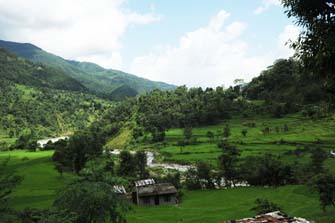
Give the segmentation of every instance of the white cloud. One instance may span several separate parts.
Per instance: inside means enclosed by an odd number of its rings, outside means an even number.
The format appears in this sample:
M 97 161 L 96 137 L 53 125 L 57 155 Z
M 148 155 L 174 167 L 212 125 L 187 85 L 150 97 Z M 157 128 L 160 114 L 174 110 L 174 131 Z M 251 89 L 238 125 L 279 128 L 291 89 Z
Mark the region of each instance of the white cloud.
M 93 58 L 95 62 L 102 63 L 116 58 L 116 62 L 112 62 L 108 64 L 120 63 L 119 51 L 122 47 L 120 39 L 130 25 L 144 25 L 158 21 L 161 18 L 152 13 L 142 14 L 122 8 L 125 0 L 47 0 L 0 0 L 0 21 L 1 37 L 12 41 L 29 42 L 33 43 L 51 52 L 71 59 L 86 58 Z
M 233 83 L 234 79 L 241 78 L 249 80 L 256 75 L 272 62 L 273 56 L 266 55 L 258 56 L 250 56 L 248 53 L 248 44 L 240 38 L 246 28 L 246 24 L 238 21 L 226 24 L 230 14 L 224 11 L 221 11 L 210 20 L 208 26 L 200 28 L 192 32 L 187 33 L 180 38 L 179 45 L 175 47 L 169 46 L 159 53 L 151 53 L 134 59 L 130 68 L 131 72 L 136 74 L 145 75 L 146 78 L 164 81 L 179 85 L 185 84 L 189 86 L 213 86 L 223 85 L 227 86 Z
M 281 5 L 281 1 L 279 0 L 263 0 L 261 5 L 257 8 L 254 10 L 254 14 L 260 14 L 264 12 L 270 8 L 271 7 L 275 6 L 279 6 Z
M 290 47 L 290 43 L 296 41 L 299 35 L 300 31 L 300 30 L 297 26 L 293 25 L 289 25 L 285 26 L 283 31 L 280 34 L 278 38 L 278 56 L 283 58 L 287 58 L 293 55 L 294 54 L 294 50 L 291 48 Z

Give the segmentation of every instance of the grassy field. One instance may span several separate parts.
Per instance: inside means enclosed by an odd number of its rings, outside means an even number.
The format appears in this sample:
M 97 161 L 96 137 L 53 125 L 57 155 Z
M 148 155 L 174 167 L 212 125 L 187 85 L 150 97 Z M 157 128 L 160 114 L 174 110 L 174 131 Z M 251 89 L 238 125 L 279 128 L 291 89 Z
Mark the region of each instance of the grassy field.
M 15 189 L 10 201 L 10 203 L 14 208 L 21 209 L 26 207 L 35 208 L 42 208 L 49 207 L 52 203 L 56 194 L 56 190 L 60 189 L 71 176 L 65 174 L 63 178 L 54 170 L 54 166 L 51 160 L 51 158 L 53 151 L 34 152 L 20 151 L 12 151 L 10 152 L 0 152 L 0 161 L 10 156 L 10 160 L 8 166 L 11 170 L 15 170 L 17 174 L 23 176 L 24 178 L 20 185 Z
M 257 198 L 266 198 L 280 205 L 286 213 L 296 216 L 301 216 L 315 221 L 319 223 L 328 223 L 335 222 L 335 208 L 330 208 L 324 213 L 320 208 L 317 195 L 308 190 L 306 186 L 286 186 L 277 188 L 264 188 L 258 187 L 226 189 L 220 190 L 190 191 L 185 191 L 182 204 L 178 206 L 140 207 L 134 207 L 133 211 L 127 215 L 129 223 L 174 223 L 178 222 L 189 223 L 193 222 L 202 223 L 217 223 L 229 219 L 235 219 L 254 215 L 250 208 L 254 206 L 254 200 Z M 22 209 L 26 207 L 35 208 L 46 208 L 51 205 L 56 195 L 56 191 L 62 187 L 71 177 L 69 174 L 62 177 L 54 170 L 51 159 L 52 151 L 40 152 L 13 151 L 0 153 L 0 161 L 9 156 L 12 157 L 8 167 L 15 170 L 21 175 L 24 176 L 24 180 L 15 190 L 10 201 L 11 205 L 17 209 Z
M 252 188 L 237 188 L 222 190 L 192 191 L 186 192 L 183 203 L 179 206 L 138 207 L 135 208 L 133 213 L 130 214 L 128 218 L 130 223 L 202 223 L 217 223 L 232 219 L 240 219 L 246 217 L 250 217 L 256 215 L 249 209 L 255 206 L 254 202 L 256 198 L 266 198 L 278 204 L 287 213 L 294 216 L 298 216 L 313 220 L 319 223 L 328 223 L 335 222 L 335 209 L 333 208 L 323 212 L 319 206 L 317 195 L 312 193 L 304 186 L 286 186 L 277 188 L 262 188 L 258 187 Z
M 242 157 L 253 155 L 256 156 L 266 153 L 270 153 L 278 155 L 289 161 L 293 161 L 298 159 L 307 161 L 309 154 L 303 153 L 298 158 L 291 152 L 297 148 L 303 148 L 306 144 L 312 147 L 319 146 L 328 151 L 335 149 L 335 118 L 330 118 L 319 120 L 304 119 L 301 115 L 297 114 L 278 119 L 261 117 L 257 118 L 233 118 L 224 123 L 216 125 L 193 128 L 193 134 L 197 139 L 197 144 L 183 147 L 177 145 L 177 142 L 183 139 L 183 129 L 171 129 L 166 132 L 166 141 L 165 145 L 161 145 L 149 144 L 146 142 L 135 145 L 136 148 L 143 148 L 156 150 L 164 157 L 164 161 L 168 162 L 189 163 L 194 163 L 200 160 L 216 164 L 217 157 L 221 154 L 221 150 L 217 147 L 217 143 L 220 139 L 225 125 L 228 124 L 231 130 L 231 136 L 228 138 L 230 143 L 236 145 L 241 152 Z M 212 132 L 217 136 L 211 140 L 205 136 L 208 131 Z M 267 135 L 262 132 L 267 127 L 271 130 Z M 247 135 L 243 137 L 242 132 L 243 128 L 247 130 Z M 256 127 L 248 127 L 246 123 L 254 123 Z M 288 128 L 288 132 L 283 129 L 286 124 Z

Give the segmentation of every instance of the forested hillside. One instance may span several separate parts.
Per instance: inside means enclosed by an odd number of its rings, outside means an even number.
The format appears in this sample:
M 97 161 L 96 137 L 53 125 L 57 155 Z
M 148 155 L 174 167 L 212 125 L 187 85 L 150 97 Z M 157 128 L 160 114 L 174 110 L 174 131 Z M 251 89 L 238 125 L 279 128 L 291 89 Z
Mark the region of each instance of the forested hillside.
M 84 93 L 88 90 L 76 80 L 53 68 L 50 68 L 40 64 L 35 64 L 22 58 L 18 58 L 2 49 L 0 49 L 0 129 L 1 135 L 11 138 L 16 138 L 26 134 L 33 135 L 34 138 L 56 135 L 74 131 L 78 129 L 86 127 L 104 112 L 104 109 L 111 105 L 110 103 L 91 95 Z
M 19 58 L 12 54 L 1 48 L 0 49 L 0 78 L 2 81 L 6 80 L 25 85 L 37 87 L 46 87 L 50 88 L 63 90 L 87 92 L 88 91 L 81 83 L 62 72 L 53 68 L 51 68 L 41 64 L 35 64 L 29 61 L 22 58 Z
M 121 100 L 127 97 L 131 97 L 140 93 L 148 92 L 155 89 L 167 90 L 171 90 L 175 88 L 175 86 L 160 82 L 156 82 L 141 78 L 134 75 L 111 69 L 105 69 L 95 64 L 91 63 L 81 62 L 66 60 L 58 56 L 49 53 L 31 44 L 25 43 L 19 43 L 4 41 L 0 40 L 0 46 L 19 56 L 35 62 L 41 63 L 60 70 L 70 77 L 74 78 L 91 91 L 90 92 L 102 97 L 114 100 Z

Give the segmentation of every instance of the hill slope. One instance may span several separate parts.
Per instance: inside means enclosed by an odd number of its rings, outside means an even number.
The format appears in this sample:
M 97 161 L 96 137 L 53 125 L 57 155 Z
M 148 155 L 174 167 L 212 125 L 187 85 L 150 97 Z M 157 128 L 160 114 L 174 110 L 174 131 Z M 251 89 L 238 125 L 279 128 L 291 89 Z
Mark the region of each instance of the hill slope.
M 81 62 L 66 60 L 60 57 L 47 52 L 29 43 L 19 43 L 4 41 L 0 41 L 0 47 L 4 48 L 18 55 L 18 56 L 56 68 L 62 71 L 71 77 L 77 80 L 92 92 L 100 96 L 106 97 L 110 99 L 123 98 L 126 96 L 132 96 L 134 92 L 141 93 L 151 91 L 155 89 L 166 90 L 170 90 L 175 88 L 175 86 L 160 82 L 156 82 L 141 78 L 134 75 L 119 71 L 110 69 L 105 69 L 93 63 Z M 120 89 L 124 90 L 121 91 L 126 93 L 120 96 Z M 115 90 L 117 95 L 117 97 L 113 96 Z M 123 89 L 128 89 L 127 92 Z
M 15 138 L 27 133 L 33 133 L 35 137 L 42 137 L 60 134 L 88 126 L 94 120 L 104 112 L 105 107 L 109 106 L 109 102 L 104 101 L 94 96 L 83 93 L 88 90 L 80 83 L 76 80 L 53 68 L 50 68 L 43 65 L 33 63 L 22 58 L 18 58 L 2 49 L 0 49 L 0 135 L 6 137 L 10 136 L 7 142 L 13 142 Z
M 56 89 L 74 91 L 79 91 L 83 92 L 88 91 L 80 82 L 73 78 L 67 75 L 60 71 L 53 68 L 47 67 L 41 64 L 35 64 L 22 58 L 18 58 L 14 55 L 9 53 L 5 50 L 0 48 L 0 80 L 5 81 L 3 80 L 13 81 L 13 82 L 30 86 L 41 87 L 46 87 Z

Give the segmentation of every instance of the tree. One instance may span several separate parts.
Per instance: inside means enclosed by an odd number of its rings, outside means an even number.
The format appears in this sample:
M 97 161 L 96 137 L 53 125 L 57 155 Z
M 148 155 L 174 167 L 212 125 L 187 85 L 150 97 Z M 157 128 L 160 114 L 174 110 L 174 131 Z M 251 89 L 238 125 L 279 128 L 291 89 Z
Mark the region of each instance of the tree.
M 241 132 L 241 133 L 245 138 L 247 136 L 248 130 L 247 129 L 243 129 Z
M 135 170 L 135 161 L 133 155 L 128 151 L 121 151 L 119 158 L 120 159 L 118 171 L 118 175 L 121 176 L 134 176 Z
M 228 124 L 226 124 L 223 130 L 223 135 L 225 138 L 229 138 L 230 134 L 232 134 L 230 132 L 230 128 Z
M 62 163 L 56 163 L 55 166 L 56 171 L 62 176 L 63 176 L 64 169 L 64 165 L 63 167 Z
M 284 124 L 284 132 L 288 132 L 289 130 L 289 128 L 287 124 Z
M 212 131 L 208 131 L 206 134 L 207 138 L 209 138 L 209 141 L 212 142 L 213 142 L 214 136 L 215 136 L 213 132 Z
M 327 206 L 331 206 L 335 207 L 335 175 L 328 172 L 324 173 L 321 173 L 312 179 L 310 184 L 314 190 L 316 190 L 319 194 L 320 204 L 325 212 Z
M 60 163 L 66 167 L 73 170 L 77 175 L 89 159 L 96 157 L 102 154 L 102 147 L 103 141 L 100 136 L 95 135 L 97 132 L 94 134 L 89 131 L 81 131 L 75 133 L 69 140 L 66 146 L 67 147 L 57 146 L 55 152 L 53 156 L 53 160 Z
M 281 159 L 271 154 L 266 154 L 261 157 L 251 157 L 253 156 L 248 157 L 242 162 L 241 167 L 241 178 L 246 181 L 251 185 L 274 186 L 278 186 L 296 182 L 291 166 L 283 163 Z
M 200 181 L 198 177 L 198 174 L 196 169 L 192 167 L 193 168 L 188 169 L 186 173 L 185 174 L 185 184 L 186 188 L 190 190 L 194 190 L 201 189 L 201 185 Z
M 240 155 L 240 153 L 236 147 L 231 145 L 227 142 L 225 141 L 221 141 L 218 146 L 222 149 L 222 154 L 218 159 L 220 173 L 225 180 L 227 186 L 229 186 L 231 182 L 234 186 L 236 180 L 239 178 L 239 173 L 237 164 L 238 162 L 238 158 Z
M 256 206 L 251 209 L 251 210 L 256 212 L 257 215 L 265 214 L 270 212 L 277 211 L 281 211 L 282 209 L 276 204 L 266 199 L 257 198 L 255 201 Z
M 23 178 L 14 174 L 14 173 L 7 168 L 7 165 L 10 159 L 8 157 L 7 159 L 1 162 L 0 165 L 0 218 L 4 223 L 8 223 L 13 222 L 16 217 L 15 215 L 16 215 L 15 211 L 10 208 L 8 204 L 8 199 L 14 188 L 21 182 Z
M 159 142 L 164 141 L 165 137 L 165 131 L 158 128 L 153 128 L 152 133 L 151 131 L 152 135 L 152 141 L 155 142 Z
M 146 169 L 147 163 L 147 155 L 145 151 L 137 151 L 134 158 L 135 161 L 136 169 L 138 172 L 141 179 L 143 179 L 147 178 L 149 174 L 148 173 Z
M 207 163 L 203 162 L 198 162 L 196 165 L 197 174 L 197 178 L 198 178 L 200 182 L 204 182 L 205 187 L 208 188 L 214 188 L 215 184 L 214 186 L 212 179 L 211 168 Z
M 306 72 L 311 72 L 325 79 L 325 84 L 330 93 L 332 102 L 334 102 L 335 88 L 335 43 L 335 6 L 333 0 L 313 1 L 315 0 L 282 0 L 283 4 L 286 9 L 286 13 L 288 17 L 294 17 L 296 20 L 296 24 L 303 28 L 297 41 L 291 45 L 296 51 L 296 56 L 300 59 Z
M 328 156 L 327 152 L 319 147 L 316 148 L 311 150 L 311 161 L 312 169 L 313 169 L 315 173 L 319 173 L 323 172 L 324 169 L 323 166 L 324 161 L 326 160 Z
M 192 137 L 193 136 L 192 127 L 187 126 L 187 127 L 184 128 L 183 134 L 186 140 L 190 140 Z
M 130 209 L 126 201 L 113 192 L 113 186 L 107 183 L 103 182 L 76 182 L 66 187 L 58 196 L 54 203 L 54 207 L 60 210 L 65 210 L 77 214 L 77 219 L 73 222 L 78 223 L 96 223 L 101 222 L 124 223 L 126 222 L 124 214 Z
M 169 173 L 168 174 L 165 178 L 164 181 L 167 182 L 171 183 L 178 189 L 182 188 L 181 187 L 181 175 L 179 171 L 173 174 Z

